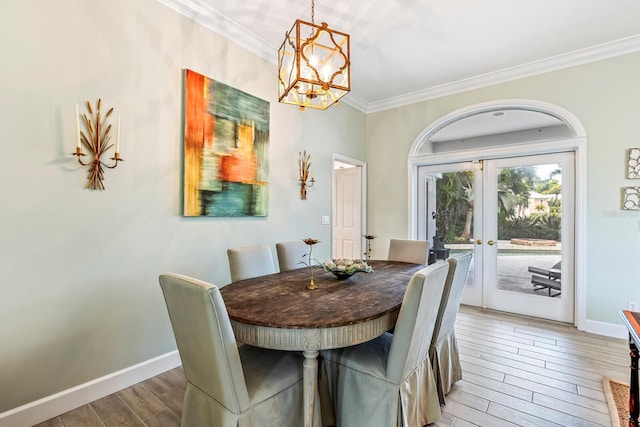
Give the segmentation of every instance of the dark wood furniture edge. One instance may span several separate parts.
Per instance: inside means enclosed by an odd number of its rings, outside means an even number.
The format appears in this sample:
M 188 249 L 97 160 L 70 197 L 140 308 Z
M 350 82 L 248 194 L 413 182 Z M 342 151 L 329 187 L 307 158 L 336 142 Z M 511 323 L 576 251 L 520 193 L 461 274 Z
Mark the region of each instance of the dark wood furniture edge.
M 640 313 L 634 312 L 627 310 L 621 310 L 619 314 L 628 330 L 629 334 L 630 374 L 629 420 L 628 423 L 629 427 L 639 427 L 638 420 L 640 413 L 640 398 L 638 386 L 638 362 L 640 358 L 638 351 L 638 345 L 640 345 Z

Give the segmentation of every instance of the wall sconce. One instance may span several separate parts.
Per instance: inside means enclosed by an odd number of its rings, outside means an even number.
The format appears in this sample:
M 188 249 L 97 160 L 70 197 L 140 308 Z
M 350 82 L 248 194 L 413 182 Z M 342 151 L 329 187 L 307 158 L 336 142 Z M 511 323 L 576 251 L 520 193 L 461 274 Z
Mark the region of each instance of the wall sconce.
M 311 156 L 306 154 L 306 150 L 302 153 L 299 152 L 299 158 L 298 162 L 299 166 L 300 179 L 299 179 L 301 187 L 300 192 L 300 200 L 307 200 L 307 188 L 311 188 L 314 184 L 316 182 L 313 175 L 313 167 L 311 161 Z M 306 183 L 310 176 L 311 176 L 309 184 Z
M 92 190 L 104 190 L 105 188 L 103 183 L 104 177 L 103 167 L 112 169 L 116 167 L 119 161 L 124 161 L 119 154 L 120 132 L 120 118 L 118 117 L 115 146 L 115 152 L 114 157 L 109 158 L 113 161 L 113 165 L 108 165 L 101 160 L 101 156 L 114 145 L 109 143 L 111 138 L 112 128 L 111 124 L 107 125 L 107 121 L 113 112 L 113 108 L 109 109 L 104 117 L 101 116 L 102 99 L 98 99 L 95 111 L 89 101 L 85 102 L 89 115 L 83 113 L 82 116 L 87 133 L 80 130 L 80 115 L 76 104 L 76 151 L 72 155 L 77 156 L 78 162 L 84 166 L 89 166 L 86 188 Z M 86 163 L 82 161 L 82 157 L 87 155 L 82 152 L 82 145 L 87 149 L 92 160 Z

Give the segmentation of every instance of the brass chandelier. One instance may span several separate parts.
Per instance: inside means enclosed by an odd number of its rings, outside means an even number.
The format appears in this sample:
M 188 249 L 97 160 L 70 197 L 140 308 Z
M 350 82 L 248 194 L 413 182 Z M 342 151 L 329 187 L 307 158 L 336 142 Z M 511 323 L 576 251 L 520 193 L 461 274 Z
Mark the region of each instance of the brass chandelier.
M 323 22 L 319 26 L 314 23 L 314 0 L 311 1 L 311 23 L 298 19 L 287 33 L 278 53 L 278 94 L 280 102 L 299 106 L 302 111 L 307 107 L 323 110 L 334 104 L 350 91 L 350 55 L 349 34 L 329 29 L 327 23 Z

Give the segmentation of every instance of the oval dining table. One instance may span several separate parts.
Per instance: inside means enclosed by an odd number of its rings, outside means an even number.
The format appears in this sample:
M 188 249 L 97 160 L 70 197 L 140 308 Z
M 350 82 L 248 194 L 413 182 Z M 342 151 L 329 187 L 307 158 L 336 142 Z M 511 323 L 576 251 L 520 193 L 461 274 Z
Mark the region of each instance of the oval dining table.
M 331 273 L 317 267 L 313 267 L 313 277 L 318 289 L 305 289 L 311 278 L 310 268 L 301 268 L 235 282 L 220 288 L 232 325 L 237 340 L 258 347 L 280 350 L 301 351 L 304 356 L 303 369 L 304 411 L 305 427 L 313 427 L 318 366 L 317 357 L 320 350 L 345 347 L 365 342 L 383 334 L 395 325 L 406 288 L 413 274 L 427 266 L 418 264 L 389 261 L 371 261 L 372 273 L 359 272 L 344 280 L 339 280 Z

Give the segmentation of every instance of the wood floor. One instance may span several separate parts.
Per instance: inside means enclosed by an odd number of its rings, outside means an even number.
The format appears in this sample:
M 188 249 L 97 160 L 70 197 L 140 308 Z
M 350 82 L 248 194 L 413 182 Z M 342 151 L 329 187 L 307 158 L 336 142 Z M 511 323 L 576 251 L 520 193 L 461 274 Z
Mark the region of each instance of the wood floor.
M 448 396 L 442 419 L 434 425 L 441 427 L 484 426 L 610 426 L 610 418 L 601 383 L 603 375 L 628 382 L 628 348 L 625 340 L 612 339 L 580 332 L 564 324 L 493 312 L 462 306 L 457 320 L 456 332 L 463 368 L 464 379 L 456 384 Z M 37 425 L 38 427 L 113 426 L 179 426 L 185 379 L 182 369 L 177 368 Z

